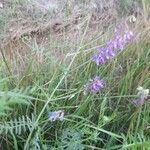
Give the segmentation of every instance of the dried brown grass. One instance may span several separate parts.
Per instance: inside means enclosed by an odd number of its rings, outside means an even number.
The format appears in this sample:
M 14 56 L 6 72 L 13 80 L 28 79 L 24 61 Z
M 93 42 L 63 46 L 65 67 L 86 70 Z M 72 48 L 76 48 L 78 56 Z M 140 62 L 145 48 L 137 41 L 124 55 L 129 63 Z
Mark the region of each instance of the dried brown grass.
M 51 37 L 52 42 L 57 41 L 59 45 L 63 45 L 65 41 L 64 34 L 69 40 L 70 48 L 75 48 L 80 42 L 81 37 L 84 32 L 86 26 L 88 26 L 88 29 L 84 37 L 84 42 L 87 43 L 91 41 L 95 36 L 105 33 L 108 29 L 114 27 L 117 21 L 122 24 L 122 28 L 129 28 L 132 30 L 139 31 L 138 36 L 143 37 L 147 40 L 150 35 L 145 33 L 147 33 L 150 31 L 149 24 L 150 24 L 148 16 L 149 8 L 144 6 L 139 15 L 136 16 L 136 20 L 134 23 L 132 20 L 132 15 L 128 16 L 124 16 L 120 19 L 117 9 L 117 3 L 115 3 L 115 0 L 109 0 L 109 2 L 104 1 L 100 4 L 98 0 L 96 0 L 85 4 L 81 7 L 81 6 L 74 2 L 68 4 L 73 11 L 69 16 L 60 18 L 60 14 L 57 12 L 56 16 L 49 21 L 43 22 L 36 22 L 30 17 L 26 18 L 28 19 L 20 18 L 18 19 L 13 17 L 5 27 L 5 35 L 3 39 L 1 39 L 0 48 L 5 54 L 8 64 L 12 64 L 14 65 L 10 67 L 15 74 L 23 71 L 29 59 L 28 58 L 32 56 L 33 61 L 36 65 L 32 68 L 37 68 L 44 63 L 44 54 L 38 52 L 32 52 L 32 47 L 27 43 L 31 41 L 36 40 L 38 45 L 42 45 L 45 49 L 49 49 L 49 41 Z M 63 58 L 65 58 L 65 52 L 62 52 L 61 48 L 54 47 L 56 48 L 51 48 L 52 52 L 51 52 L 59 61 L 63 61 Z M 26 44 L 26 39 L 31 39 L 27 42 Z M 15 65 L 13 63 L 15 59 Z M 84 8 L 83 11 L 81 8 Z M 87 11 L 84 10 L 87 9 Z

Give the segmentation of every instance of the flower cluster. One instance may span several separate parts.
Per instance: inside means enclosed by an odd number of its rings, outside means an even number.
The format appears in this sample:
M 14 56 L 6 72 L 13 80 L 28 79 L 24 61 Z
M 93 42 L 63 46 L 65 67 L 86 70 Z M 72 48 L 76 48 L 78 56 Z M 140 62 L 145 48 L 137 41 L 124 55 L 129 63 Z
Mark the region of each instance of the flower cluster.
M 98 76 L 94 76 L 85 86 L 85 91 L 89 91 L 95 93 L 102 89 L 104 86 L 104 81 L 99 78 Z
M 115 30 L 115 34 L 113 38 L 104 45 L 106 46 L 97 49 L 97 53 L 92 57 L 92 61 L 93 61 L 99 66 L 100 64 L 104 64 L 107 60 L 112 58 L 117 54 L 118 50 L 123 50 L 125 45 L 133 39 L 134 35 L 132 31 L 124 32 L 124 34 L 120 35 L 117 33 L 121 30 L 117 29 Z M 97 76 L 96 76 L 88 82 L 85 87 L 85 91 L 90 91 L 94 93 L 95 93 L 100 90 L 104 87 L 104 81 L 102 80 Z
M 50 112 L 49 111 L 48 116 L 49 120 L 53 122 L 54 121 L 58 120 L 63 121 L 64 117 L 64 112 L 61 110 L 58 111 Z
M 121 36 L 116 35 L 113 39 L 108 42 L 107 42 L 105 46 L 101 48 L 98 48 L 97 51 L 96 56 L 95 54 L 92 58 L 92 62 L 93 61 L 98 65 L 105 63 L 106 61 L 107 60 L 113 58 L 116 54 L 118 49 L 119 50 L 123 50 L 124 46 L 132 39 L 134 35 L 133 32 L 130 31 L 125 33 Z
M 149 89 L 144 89 L 144 88 L 140 86 L 136 89 L 138 90 L 137 97 L 138 95 L 138 99 L 133 100 L 132 102 L 136 107 L 141 106 L 144 104 L 149 94 Z

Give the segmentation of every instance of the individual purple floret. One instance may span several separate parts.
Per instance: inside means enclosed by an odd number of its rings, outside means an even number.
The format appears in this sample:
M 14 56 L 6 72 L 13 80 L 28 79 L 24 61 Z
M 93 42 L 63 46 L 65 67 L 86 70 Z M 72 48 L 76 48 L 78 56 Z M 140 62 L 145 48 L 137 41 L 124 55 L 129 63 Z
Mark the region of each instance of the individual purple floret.
M 106 59 L 110 59 L 115 56 L 114 45 L 114 41 L 109 41 L 106 46 L 106 48 L 105 55 Z
M 96 76 L 90 80 L 89 83 L 88 82 L 85 88 L 86 88 L 86 91 L 89 91 L 95 93 L 102 89 L 103 87 L 104 89 L 104 81 L 102 80 L 97 76 Z
M 118 36 L 114 39 L 113 44 L 115 50 L 121 49 L 119 50 L 123 50 L 125 44 L 125 40 L 121 37 Z
M 124 46 L 134 37 L 134 35 L 132 31 L 127 31 L 129 32 L 125 32 L 122 36 L 120 35 L 116 35 L 113 39 L 108 42 L 107 43 L 104 47 L 100 48 L 97 49 L 97 53 L 92 57 L 92 61 L 94 61 L 97 65 L 104 64 L 107 60 L 112 58 L 116 55 L 118 50 L 123 50 Z
M 98 65 L 105 63 L 105 55 L 104 55 L 99 52 L 100 53 L 98 53 L 92 57 L 92 60 Z
M 131 40 L 134 36 L 133 32 L 132 31 L 128 31 L 130 32 L 126 32 L 124 35 L 124 39 L 126 43 L 127 42 Z

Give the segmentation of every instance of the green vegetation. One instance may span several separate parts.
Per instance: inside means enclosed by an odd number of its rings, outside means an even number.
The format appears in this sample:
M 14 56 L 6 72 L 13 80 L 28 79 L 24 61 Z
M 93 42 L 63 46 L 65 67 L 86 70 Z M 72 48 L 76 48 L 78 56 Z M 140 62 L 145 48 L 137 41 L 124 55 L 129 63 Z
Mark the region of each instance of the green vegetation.
M 93 32 L 97 30 L 94 35 L 90 38 L 91 24 L 91 16 L 85 13 L 82 21 L 79 22 L 77 40 L 74 34 L 72 42 L 71 35 L 64 29 L 60 37 L 49 33 L 44 42 L 43 38 L 39 43 L 36 36 L 32 37 L 26 36 L 21 37 L 20 41 L 12 48 L 0 47 L 1 54 L 0 65 L 0 148 L 8 150 L 13 149 L 18 150 L 22 149 L 27 150 L 43 150 L 56 149 L 61 150 L 65 149 L 69 150 L 96 149 L 116 150 L 120 149 L 125 150 L 150 150 L 150 106 L 149 95 L 142 106 L 134 106 L 133 101 L 138 98 L 136 87 L 141 86 L 148 90 L 150 86 L 150 48 L 149 35 L 150 31 L 149 27 L 150 19 L 144 17 L 148 17 L 149 7 L 149 2 L 143 0 L 141 6 L 141 11 L 143 16 L 136 17 L 136 23 L 130 26 L 136 34 L 136 38 L 123 49 L 116 57 L 97 67 L 95 63 L 91 61 L 91 57 L 97 47 L 99 47 L 112 37 L 113 32 L 116 22 L 106 23 L 108 27 L 104 29 L 104 33 L 95 28 Z M 95 94 L 88 92 L 84 95 L 84 86 L 95 73 L 105 81 L 105 87 Z M 52 122 L 48 119 L 48 112 L 58 111 L 59 110 L 64 110 L 64 120 Z M 10 14 L 7 10 L 7 17 L 0 16 L 0 31 L 1 37 L 5 37 L 4 27 L 10 19 Z M 18 51 L 19 43 L 23 44 L 22 52 Z M 24 1 L 16 1 L 16 6 Z M 69 17 L 70 9 L 65 12 Z M 71 32 L 69 27 L 69 33 Z

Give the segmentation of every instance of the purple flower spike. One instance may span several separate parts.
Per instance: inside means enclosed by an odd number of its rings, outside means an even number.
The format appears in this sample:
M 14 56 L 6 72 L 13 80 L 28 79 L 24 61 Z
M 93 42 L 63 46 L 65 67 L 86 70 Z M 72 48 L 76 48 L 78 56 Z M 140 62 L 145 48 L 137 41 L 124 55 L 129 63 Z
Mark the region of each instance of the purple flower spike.
M 115 51 L 114 50 L 116 45 L 114 44 L 117 44 L 113 42 L 115 41 L 111 41 L 107 43 L 106 52 L 105 54 L 106 58 L 106 59 L 110 59 L 115 56 Z
M 105 63 L 105 58 L 104 54 L 100 53 L 98 53 L 98 54 L 93 56 L 92 61 L 93 61 L 98 65 Z
M 99 53 L 104 54 L 106 50 L 103 46 L 102 48 L 97 48 L 97 50 Z
M 106 54 L 106 59 L 110 59 L 114 57 L 115 55 L 115 53 L 113 49 L 108 49 L 107 53 Z
M 92 62 L 93 60 L 96 64 L 97 65 L 103 64 L 105 61 L 105 50 L 106 52 L 105 48 L 101 48 L 97 49 L 98 53 L 97 51 L 97 55 L 96 53 L 92 58 Z
M 132 31 L 128 31 L 130 32 L 126 32 L 124 35 L 124 40 L 125 42 L 130 41 L 133 37 L 134 35 Z
M 118 40 L 118 49 L 119 49 L 123 50 L 125 42 L 122 37 Z
M 134 37 L 134 33 L 131 31 L 126 32 L 122 35 L 117 34 L 117 28 L 114 30 L 116 30 L 115 33 L 116 33 L 112 40 L 111 40 L 108 42 L 107 43 L 105 46 L 97 49 L 97 54 L 92 57 L 92 59 L 96 64 L 97 65 L 104 64 L 107 60 L 112 58 L 117 54 L 118 50 L 123 50 L 126 44 Z
M 113 44 L 113 48 L 115 49 L 119 48 L 118 47 L 117 48 L 118 44 L 116 40 L 114 40 Z
M 101 79 L 97 76 L 96 76 L 92 79 L 91 79 L 89 83 L 87 83 L 86 87 L 86 91 L 89 91 L 95 93 L 102 89 L 103 87 L 104 89 L 104 81 L 103 80 L 99 80 Z

